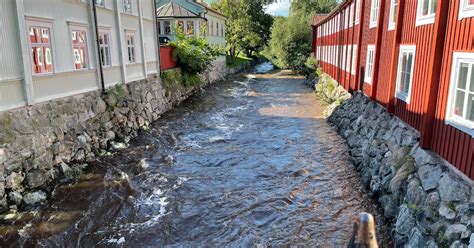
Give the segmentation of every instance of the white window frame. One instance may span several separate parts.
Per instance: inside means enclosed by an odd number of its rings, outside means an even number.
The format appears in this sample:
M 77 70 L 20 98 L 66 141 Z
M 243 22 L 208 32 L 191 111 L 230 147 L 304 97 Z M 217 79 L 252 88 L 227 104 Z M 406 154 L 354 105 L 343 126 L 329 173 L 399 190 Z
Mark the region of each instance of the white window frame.
M 466 88 L 469 89 L 469 78 L 474 76 L 474 70 L 472 70 L 472 64 L 474 64 L 474 53 L 462 52 L 453 52 L 453 61 L 451 73 L 451 77 L 449 85 L 449 90 L 447 106 L 446 111 L 446 124 L 450 125 L 474 137 L 474 122 L 469 121 L 465 119 L 458 117 L 453 114 L 453 111 L 455 99 L 454 100 L 457 87 L 459 72 L 459 67 L 462 62 L 470 64 L 468 73 L 467 84 Z M 466 112 L 467 110 L 466 103 L 469 99 L 467 91 L 467 95 L 465 101 Z
M 133 13 L 132 0 L 122 0 L 122 9 L 123 13 L 129 14 L 131 15 Z
M 424 1 L 429 1 L 429 5 L 428 9 L 430 10 L 433 2 L 435 0 L 418 0 L 417 3 L 417 8 L 416 25 L 414 26 L 420 26 L 424 25 L 433 24 L 435 21 L 436 14 L 436 10 L 435 8 L 435 13 L 433 13 L 426 15 L 422 15 L 423 9 L 423 5 Z
M 106 4 L 105 3 L 106 0 L 94 0 L 95 5 L 99 7 L 105 8 Z
M 371 0 L 371 3 L 369 28 L 373 28 L 377 27 L 378 22 L 379 18 L 379 12 L 380 0 Z
M 352 57 L 351 74 L 354 75 L 356 74 L 356 69 L 357 53 L 358 45 L 356 44 L 353 45 Z
M 355 20 L 354 24 L 356 25 L 360 23 L 361 9 L 361 0 L 356 0 L 356 5 L 355 16 Z
M 474 17 L 474 5 L 469 5 L 468 2 L 470 0 L 460 0 L 459 15 L 458 19 L 460 20 L 466 18 Z
M 375 57 L 375 45 L 368 45 L 367 50 L 366 62 L 365 75 L 365 80 L 364 78 L 365 83 L 370 84 L 372 84 L 373 78 L 374 67 Z M 373 53 L 373 60 L 371 63 L 369 59 L 371 50 Z M 371 73 L 367 73 L 369 68 L 371 68 Z M 368 65 L 371 64 L 371 67 Z
M 414 45 L 401 45 L 400 47 L 397 71 L 396 88 L 395 93 L 395 97 L 409 104 L 411 99 L 413 84 L 414 71 L 416 59 L 416 46 Z M 399 91 L 401 76 L 402 65 L 403 53 L 413 53 L 413 59 L 410 70 L 411 70 L 408 92 L 406 93 L 402 91 Z
M 71 47 L 71 51 L 73 56 L 73 67 L 74 71 L 78 71 L 87 70 L 91 69 L 92 67 L 90 56 L 89 45 L 89 34 L 87 26 L 87 24 L 71 24 L 70 22 L 69 29 L 69 34 Z M 74 50 L 74 46 L 73 41 L 71 36 L 73 31 L 76 31 L 85 32 L 86 35 L 85 40 L 85 45 L 82 46 L 84 46 L 87 53 L 86 55 L 87 61 L 87 67 L 84 67 L 80 69 L 76 69 L 75 65 Z
M 389 18 L 388 31 L 393 30 L 395 29 L 397 16 L 395 16 L 395 20 L 392 20 L 392 18 L 395 12 L 399 5 L 399 0 L 390 0 L 390 9 Z
M 132 30 L 126 30 L 125 33 L 125 40 L 126 50 L 127 60 L 127 64 L 136 64 L 138 63 L 137 54 L 137 38 L 136 31 Z M 129 45 L 128 42 L 128 38 L 129 36 L 133 37 L 134 44 L 133 45 Z M 129 49 L 133 48 L 133 61 L 130 60 Z
M 100 40 L 99 43 L 99 49 L 107 48 L 108 52 L 106 53 L 108 57 L 107 61 L 108 59 L 109 64 L 105 64 L 100 61 L 101 62 L 103 67 L 111 67 L 112 65 L 111 47 L 111 30 L 99 29 L 99 36 L 102 34 L 104 34 L 108 36 L 108 44 L 100 44 Z M 100 54 L 100 49 L 99 51 Z
M 49 30 L 49 46 L 48 46 L 51 52 L 51 60 L 52 72 L 38 73 L 34 73 L 36 72 L 32 71 L 32 76 L 35 77 L 39 77 L 43 76 L 52 75 L 56 73 L 55 59 L 54 57 L 55 53 L 53 45 L 53 20 L 49 20 L 37 18 L 34 18 L 26 17 L 27 31 L 26 35 L 29 37 L 27 37 L 28 43 L 29 53 L 31 53 L 32 49 L 33 49 L 33 45 L 31 42 L 29 35 L 29 29 L 32 27 L 44 28 L 48 28 Z M 29 55 L 31 65 L 33 66 L 35 64 L 33 60 L 33 56 Z
M 163 35 L 172 35 L 173 31 L 173 22 L 170 20 L 165 20 L 161 21 L 162 23 L 162 30 L 161 30 Z M 169 32 L 166 31 L 167 25 L 164 24 L 167 22 L 169 23 Z

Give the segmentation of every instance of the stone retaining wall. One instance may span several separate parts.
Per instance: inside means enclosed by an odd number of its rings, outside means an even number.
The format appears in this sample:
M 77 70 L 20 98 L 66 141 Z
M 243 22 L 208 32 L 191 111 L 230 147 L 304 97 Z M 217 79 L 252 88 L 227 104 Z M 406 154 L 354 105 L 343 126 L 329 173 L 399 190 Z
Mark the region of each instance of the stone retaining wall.
M 110 150 L 128 142 L 131 137 L 135 137 L 140 129 L 146 129 L 150 123 L 157 120 L 163 113 L 179 103 L 201 87 L 226 77 L 225 76 L 250 67 L 250 63 L 233 69 L 226 67 L 225 60 L 215 61 L 211 69 L 202 76 L 203 84 L 189 89 L 181 85 L 173 88 L 173 92 L 169 92 L 158 75 L 142 80 L 115 86 L 109 89 L 106 95 L 102 95 L 99 91 L 90 92 L 53 101 L 0 113 L 0 213 L 10 208 L 14 209 L 18 207 L 32 205 L 47 198 L 47 194 L 53 189 L 58 178 L 69 176 L 78 171 L 79 165 L 95 160 L 96 156 L 105 154 Z
M 435 154 L 418 147 L 419 133 L 414 129 L 396 117 L 390 114 L 380 105 L 358 92 L 335 110 L 328 120 L 348 142 L 351 157 L 372 197 L 380 203 L 386 218 L 393 221 L 393 237 L 397 247 L 469 247 L 474 247 L 474 191 L 472 181 L 463 176 L 444 160 Z

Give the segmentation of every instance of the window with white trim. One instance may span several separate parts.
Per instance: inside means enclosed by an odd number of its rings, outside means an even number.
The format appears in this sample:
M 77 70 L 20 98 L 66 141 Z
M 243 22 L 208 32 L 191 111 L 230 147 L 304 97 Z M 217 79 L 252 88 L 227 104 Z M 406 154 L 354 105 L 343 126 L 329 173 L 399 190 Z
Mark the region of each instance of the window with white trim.
M 73 51 L 74 61 L 74 69 L 77 70 L 81 70 L 89 68 L 89 62 L 88 64 L 89 59 L 88 55 L 87 38 L 87 28 L 83 27 L 77 27 L 71 26 L 71 39 Z
M 101 61 L 102 66 L 107 67 L 111 66 L 111 62 L 110 45 L 110 32 L 100 31 L 99 34 L 99 45 L 100 49 Z
M 352 65 L 351 72 L 354 76 L 356 73 L 357 56 L 357 52 L 358 46 L 357 45 L 353 45 L 353 49 L 352 53 L 353 51 L 352 58 Z
M 391 0 L 390 7 L 389 23 L 388 30 L 394 30 L 395 28 L 397 16 L 398 10 L 398 1 L 400 0 Z
M 417 5 L 417 11 L 416 26 L 418 26 L 430 24 L 434 23 L 435 19 L 436 10 L 438 2 L 438 0 L 418 0 Z
M 103 7 L 105 7 L 105 0 L 94 0 L 96 6 Z
M 370 28 L 378 27 L 377 26 L 379 11 L 379 2 L 380 4 L 379 0 L 371 0 L 370 20 L 369 27 Z
M 369 84 L 372 84 L 373 70 L 375 55 L 375 45 L 368 45 L 367 52 L 366 62 L 365 77 L 365 82 Z
M 163 21 L 163 30 L 165 35 L 170 35 L 172 30 L 171 29 L 171 21 L 167 20 L 168 21 Z
M 453 66 L 450 84 L 446 118 L 449 123 L 470 134 L 474 137 L 474 53 L 469 53 L 455 52 L 453 55 Z
M 186 34 L 189 35 L 193 35 L 195 31 L 194 30 L 194 21 L 186 21 Z
M 132 14 L 132 0 L 122 0 L 123 6 L 123 12 L 128 14 Z
M 361 7 L 361 0 L 357 0 L 356 3 L 356 9 L 355 24 L 359 24 L 360 19 Z
M 474 0 L 460 0 L 459 16 L 459 20 L 463 19 L 464 18 L 474 17 Z
M 397 73 L 396 90 L 396 97 L 401 100 L 407 103 L 410 103 L 412 85 L 413 83 L 413 77 L 415 58 L 416 46 L 410 46 L 400 46 L 400 50 L 399 57 Z
M 128 63 L 131 64 L 136 63 L 136 36 L 134 32 L 126 32 L 126 43 L 127 47 Z
M 33 75 L 36 75 L 53 73 L 53 61 L 52 54 L 51 33 L 52 27 L 51 23 L 33 22 L 28 22 L 28 38 L 30 49 L 30 54 L 32 65 L 32 69 Z

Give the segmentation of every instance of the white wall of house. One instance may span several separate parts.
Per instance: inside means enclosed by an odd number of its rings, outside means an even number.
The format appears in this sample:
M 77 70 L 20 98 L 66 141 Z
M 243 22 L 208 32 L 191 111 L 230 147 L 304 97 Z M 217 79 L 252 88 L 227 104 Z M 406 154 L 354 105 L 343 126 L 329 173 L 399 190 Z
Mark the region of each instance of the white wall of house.
M 210 11 L 206 13 L 206 15 L 208 30 L 207 39 L 210 44 L 214 44 L 219 45 L 225 47 L 226 45 L 225 35 L 226 29 L 226 23 L 225 25 L 226 20 L 224 17 L 213 12 Z
M 98 70 L 98 51 L 96 43 L 90 0 L 1 0 L 0 5 L 0 38 L 0 55 L 0 111 L 77 94 L 101 88 Z M 99 32 L 104 32 L 109 35 L 108 56 L 110 63 L 104 67 L 104 77 L 106 86 L 111 86 L 117 83 L 139 80 L 159 71 L 158 47 L 154 22 L 154 0 L 131 0 L 131 13 L 124 13 L 124 0 L 104 0 L 104 6 L 97 6 Z M 38 49 L 38 44 L 32 44 L 31 27 L 50 30 L 48 34 L 39 35 L 40 39 L 49 40 L 49 47 L 52 51 L 51 62 L 47 54 L 38 52 L 47 50 L 48 46 Z M 80 50 L 72 42 L 72 31 L 86 32 L 85 43 Z M 135 60 L 130 64 L 128 57 L 127 34 L 134 34 L 135 45 L 131 47 L 135 54 Z M 87 51 L 85 56 L 78 56 L 86 61 L 85 69 L 74 55 L 74 46 L 77 51 Z M 50 67 L 39 74 L 38 63 L 45 67 L 47 59 Z M 34 51 L 37 51 L 37 59 L 33 58 Z

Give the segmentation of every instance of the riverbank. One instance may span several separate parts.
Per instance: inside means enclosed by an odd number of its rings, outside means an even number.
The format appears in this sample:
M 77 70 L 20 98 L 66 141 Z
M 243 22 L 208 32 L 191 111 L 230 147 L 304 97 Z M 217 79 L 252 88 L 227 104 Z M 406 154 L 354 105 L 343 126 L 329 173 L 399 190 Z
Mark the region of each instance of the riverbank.
M 194 85 L 186 85 L 164 81 L 157 75 L 150 76 L 146 79 L 124 84 L 117 85 L 108 89 L 106 95 L 96 91 L 0 113 L 0 213 L 10 210 L 25 209 L 45 200 L 58 183 L 62 180 L 75 177 L 81 173 L 82 169 L 99 156 L 105 156 L 118 149 L 125 147 L 131 138 L 136 137 L 139 131 L 148 129 L 151 123 L 158 120 L 161 115 L 175 106 L 204 86 L 223 79 L 227 76 L 250 67 L 252 62 L 233 68 L 226 67 L 225 60 L 215 61 L 210 70 L 200 76 L 200 81 Z
M 380 105 L 372 101 L 362 93 L 356 92 L 352 97 L 334 110 L 328 120 L 346 141 L 350 149 L 351 158 L 371 196 L 381 205 L 385 217 L 393 221 L 392 233 L 396 246 L 422 247 L 474 247 L 474 190 L 472 181 L 465 177 L 447 162 L 435 154 L 420 148 L 418 143 L 419 133 L 407 124 L 390 114 Z

